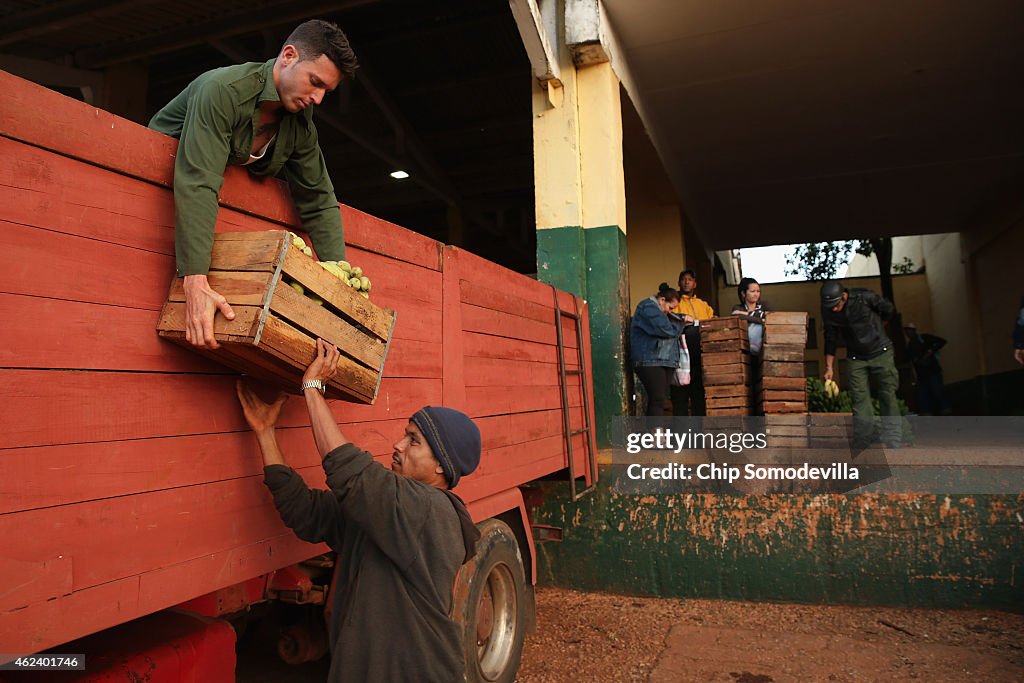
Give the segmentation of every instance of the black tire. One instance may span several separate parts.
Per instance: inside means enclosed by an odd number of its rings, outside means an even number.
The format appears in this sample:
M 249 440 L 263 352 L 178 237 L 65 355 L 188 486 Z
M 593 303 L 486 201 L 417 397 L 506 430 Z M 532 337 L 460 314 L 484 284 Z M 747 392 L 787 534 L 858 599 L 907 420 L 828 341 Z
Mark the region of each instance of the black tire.
M 530 615 L 530 585 L 526 582 L 522 556 L 514 533 L 508 525 L 498 519 L 489 519 L 478 525 L 481 535 L 475 558 L 465 565 L 459 575 L 456 590 L 456 619 L 462 625 L 466 676 L 468 683 L 513 683 L 517 674 Z

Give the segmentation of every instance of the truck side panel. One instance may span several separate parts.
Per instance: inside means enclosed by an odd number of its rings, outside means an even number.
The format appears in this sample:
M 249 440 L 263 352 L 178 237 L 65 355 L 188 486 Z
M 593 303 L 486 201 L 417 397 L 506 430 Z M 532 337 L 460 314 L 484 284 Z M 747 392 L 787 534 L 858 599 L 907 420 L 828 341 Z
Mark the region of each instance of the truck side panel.
M 0 368 L 0 457 L 5 473 L 0 490 L 0 641 L 5 652 L 36 652 L 295 563 L 326 550 L 297 540 L 281 523 L 262 484 L 262 466 L 234 396 L 235 375 L 222 366 L 158 338 L 154 328 L 173 273 L 173 200 L 170 188 L 175 141 L 1 72 L 0 84 L 10 96 L 0 100 Z M 348 436 L 387 465 L 392 443 L 413 411 L 429 403 L 466 409 L 479 423 L 485 440 L 481 468 L 457 488 L 476 513 L 520 500 L 516 486 L 566 467 L 555 327 L 555 296 L 567 311 L 575 304 L 570 296 L 469 254 L 343 206 L 350 260 L 373 275 L 375 301 L 395 309 L 398 319 L 380 394 L 374 407 L 333 401 L 332 410 Z M 284 187 L 274 180 L 257 181 L 240 169 L 228 169 L 217 231 L 265 230 L 294 225 L 294 213 Z M 291 401 L 281 415 L 279 438 L 292 466 L 314 487 L 324 480 L 301 401 Z M 568 382 L 573 429 L 583 424 L 578 376 Z M 573 321 L 562 321 L 570 368 L 577 365 Z M 576 472 L 584 472 L 583 437 L 573 440 Z

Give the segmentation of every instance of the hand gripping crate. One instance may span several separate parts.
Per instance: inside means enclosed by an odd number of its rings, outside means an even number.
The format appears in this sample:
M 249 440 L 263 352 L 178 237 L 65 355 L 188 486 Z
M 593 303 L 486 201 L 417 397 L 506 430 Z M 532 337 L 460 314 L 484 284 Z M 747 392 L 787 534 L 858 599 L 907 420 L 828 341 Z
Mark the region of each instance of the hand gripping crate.
M 328 383 L 327 396 L 371 405 L 376 399 L 396 318 L 395 311 L 377 306 L 330 273 L 292 244 L 292 235 L 284 230 L 256 232 L 218 233 L 215 237 L 209 279 L 210 287 L 225 297 L 236 314 L 231 322 L 218 313 L 214 325 L 215 337 L 221 346 L 216 350 L 199 350 L 185 340 L 185 301 L 182 278 L 174 278 L 157 326 L 158 334 L 240 371 L 265 380 L 292 393 L 298 393 L 302 375 L 315 356 L 317 336 L 337 346 L 341 353 L 336 376 Z M 324 302 L 320 304 L 291 286 L 294 282 Z

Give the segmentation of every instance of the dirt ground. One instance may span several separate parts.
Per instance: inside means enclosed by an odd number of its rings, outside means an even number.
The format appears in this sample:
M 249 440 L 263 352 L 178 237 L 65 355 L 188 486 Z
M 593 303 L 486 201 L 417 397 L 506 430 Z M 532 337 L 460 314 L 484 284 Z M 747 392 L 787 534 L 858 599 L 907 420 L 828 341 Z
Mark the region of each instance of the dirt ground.
M 686 681 L 720 681 L 728 683 L 766 683 L 786 681 L 971 681 L 1024 681 L 1024 615 L 992 611 L 844 607 L 646 598 L 545 588 L 537 591 L 538 630 L 527 638 L 518 681 L 529 683 L 648 681 L 655 683 Z

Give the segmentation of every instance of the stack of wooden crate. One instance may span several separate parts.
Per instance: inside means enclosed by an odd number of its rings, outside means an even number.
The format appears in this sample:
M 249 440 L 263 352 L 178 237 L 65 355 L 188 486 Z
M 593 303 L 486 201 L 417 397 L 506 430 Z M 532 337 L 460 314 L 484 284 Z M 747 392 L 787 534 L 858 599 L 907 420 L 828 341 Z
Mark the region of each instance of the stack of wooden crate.
M 764 415 L 769 447 L 791 447 L 806 448 L 808 443 L 806 382 L 804 364 L 804 353 L 807 337 L 807 312 L 769 312 L 766 318 L 760 381 L 757 391 L 761 411 Z
M 751 410 L 751 375 L 747 321 L 734 316 L 708 319 L 700 323 L 703 373 L 706 399 L 707 415 L 712 416 L 735 415 L 749 415 Z
M 807 312 L 782 312 L 769 312 L 766 318 L 760 383 L 758 394 L 764 414 L 787 414 L 807 412 L 806 382 L 804 364 L 804 351 L 807 339 Z

